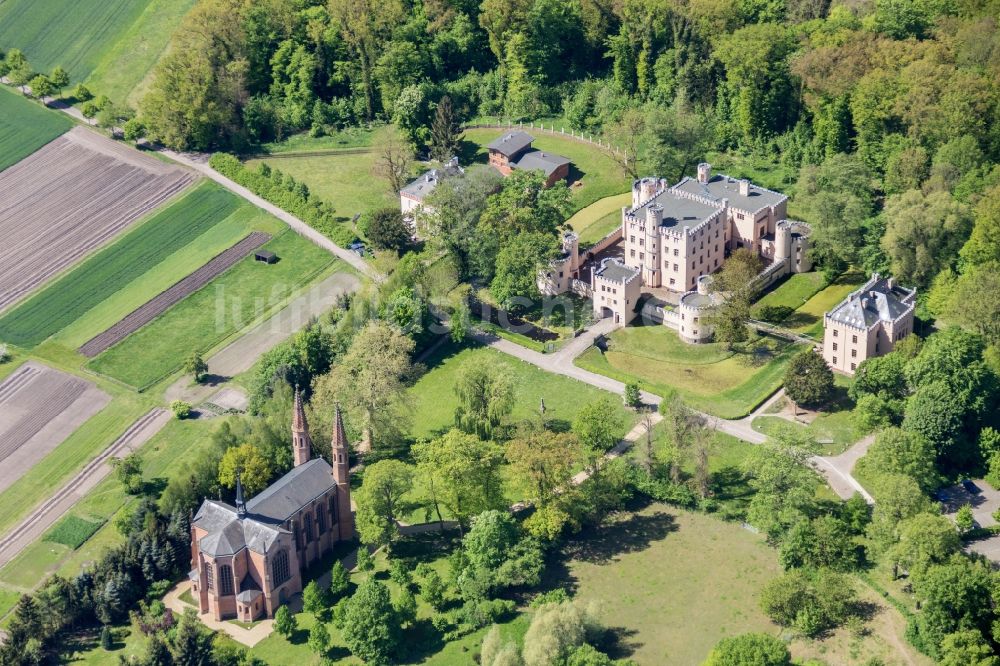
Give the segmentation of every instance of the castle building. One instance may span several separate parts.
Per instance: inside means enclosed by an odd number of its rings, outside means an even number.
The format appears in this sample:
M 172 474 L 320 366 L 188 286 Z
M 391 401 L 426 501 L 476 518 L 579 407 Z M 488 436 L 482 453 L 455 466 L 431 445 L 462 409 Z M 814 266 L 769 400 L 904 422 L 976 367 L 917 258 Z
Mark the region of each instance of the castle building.
M 876 272 L 865 284 L 850 294 L 832 310 L 824 314 L 824 330 L 823 357 L 834 370 L 853 375 L 860 363 L 869 358 L 887 354 L 894 349 L 896 342 L 913 332 L 916 290 L 898 285 L 893 278 L 882 278 Z
M 321 458 L 312 458 L 312 443 L 300 392 L 296 390 L 292 427 L 294 468 L 249 501 L 244 500 L 242 485 L 238 476 L 235 506 L 220 501 L 205 499 L 191 523 L 192 591 L 202 614 L 207 613 L 217 620 L 233 618 L 246 622 L 273 616 L 277 608 L 302 591 L 302 571 L 332 549 L 337 542 L 355 538 L 354 520 L 351 508 L 348 448 L 339 406 L 336 411 L 331 447 L 331 465 Z
M 570 160 L 562 156 L 550 152 L 532 149 L 533 137 L 524 131 L 510 131 L 488 144 L 489 164 L 505 176 L 510 175 L 514 169 L 529 170 L 542 170 L 546 179 L 546 186 L 550 187 L 569 175 Z
M 786 220 L 787 196 L 723 174 L 712 174 L 710 164 L 698 164 L 697 179 L 686 177 L 671 187 L 665 179 L 643 178 L 633 183 L 632 206 L 622 210 L 622 237 L 625 263 L 641 272 L 644 286 L 682 292 L 696 290 L 698 277 L 719 270 L 729 252 L 746 247 L 768 261 L 767 284 L 788 273 L 809 271 L 813 267 L 807 255 L 809 227 L 801 222 Z

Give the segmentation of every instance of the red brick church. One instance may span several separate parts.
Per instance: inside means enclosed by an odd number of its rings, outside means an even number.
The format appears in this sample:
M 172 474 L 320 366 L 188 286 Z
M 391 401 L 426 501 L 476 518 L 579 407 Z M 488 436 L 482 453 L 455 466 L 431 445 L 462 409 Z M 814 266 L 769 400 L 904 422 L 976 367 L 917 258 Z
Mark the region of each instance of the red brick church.
M 273 616 L 278 607 L 303 590 L 302 573 L 309 564 L 319 559 L 339 541 L 353 539 L 355 532 L 351 508 L 348 448 L 339 406 L 336 411 L 331 453 L 332 465 L 321 458 L 312 458 L 312 444 L 300 394 L 296 390 L 292 428 L 294 468 L 249 501 L 245 501 L 239 479 L 234 506 L 216 500 L 205 500 L 191 523 L 192 570 L 189 575 L 192 582 L 192 595 L 197 599 L 200 613 L 209 613 L 217 620 L 233 618 L 246 622 Z

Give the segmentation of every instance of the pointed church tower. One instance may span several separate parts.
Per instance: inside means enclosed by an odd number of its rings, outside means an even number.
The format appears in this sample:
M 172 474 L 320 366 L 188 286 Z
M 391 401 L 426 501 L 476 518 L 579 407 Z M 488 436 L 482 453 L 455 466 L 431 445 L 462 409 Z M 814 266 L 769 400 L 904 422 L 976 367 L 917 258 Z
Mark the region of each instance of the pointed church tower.
M 294 466 L 296 467 L 303 464 L 311 459 L 311 451 L 312 443 L 302 401 L 301 391 L 296 387 L 294 402 L 293 418 L 292 425 L 292 442 L 294 461 Z
M 349 456 L 348 445 L 343 423 L 339 402 L 336 407 L 334 428 L 331 443 L 331 463 L 333 480 L 337 488 L 337 518 L 340 540 L 349 540 L 354 538 L 355 532 L 353 515 L 351 509 Z

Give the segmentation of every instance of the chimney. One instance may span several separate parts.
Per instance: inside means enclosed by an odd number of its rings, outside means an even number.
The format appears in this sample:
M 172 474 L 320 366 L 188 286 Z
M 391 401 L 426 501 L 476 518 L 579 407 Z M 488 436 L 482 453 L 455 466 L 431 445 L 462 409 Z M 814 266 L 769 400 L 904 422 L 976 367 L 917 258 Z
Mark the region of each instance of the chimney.
M 711 165 L 708 163 L 699 163 L 697 167 L 697 174 L 698 182 L 702 184 L 706 184 L 709 182 L 711 175 Z
M 451 168 L 457 168 L 459 165 L 459 158 L 456 156 L 454 156 L 448 161 L 447 166 Z
M 292 429 L 292 439 L 294 466 L 296 467 L 307 462 L 311 459 L 312 440 L 309 432 L 300 390 L 297 385 L 295 391 L 293 414 Z
M 750 188 L 750 184 L 749 180 L 745 179 L 741 179 L 739 182 L 739 194 L 744 197 L 749 196 Z
M 894 276 L 887 279 L 887 288 L 890 290 L 894 289 L 896 285 Z

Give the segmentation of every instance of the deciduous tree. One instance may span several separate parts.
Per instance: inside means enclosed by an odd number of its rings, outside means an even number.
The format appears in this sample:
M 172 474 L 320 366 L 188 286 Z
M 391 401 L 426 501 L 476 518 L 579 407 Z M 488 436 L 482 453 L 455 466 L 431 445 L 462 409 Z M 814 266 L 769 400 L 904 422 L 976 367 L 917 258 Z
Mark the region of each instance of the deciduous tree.
M 398 521 L 405 513 L 408 507 L 407 496 L 413 488 L 413 467 L 397 460 L 385 459 L 368 466 L 365 470 L 364 479 L 361 489 L 355 493 L 357 505 L 357 527 L 362 543 L 389 547 L 398 535 Z

